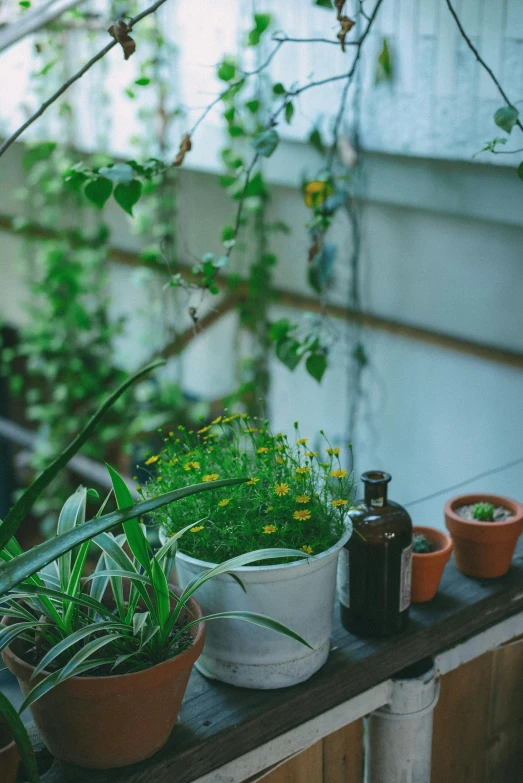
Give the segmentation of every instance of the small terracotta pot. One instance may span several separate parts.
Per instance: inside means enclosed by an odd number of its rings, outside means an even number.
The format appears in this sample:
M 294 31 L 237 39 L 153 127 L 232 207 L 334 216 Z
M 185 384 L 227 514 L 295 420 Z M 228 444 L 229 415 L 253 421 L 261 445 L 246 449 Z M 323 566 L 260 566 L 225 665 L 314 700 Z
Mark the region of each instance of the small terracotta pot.
M 464 575 L 480 578 L 494 578 L 506 574 L 509 569 L 518 538 L 523 530 L 523 506 L 516 501 L 501 496 L 486 494 L 471 494 L 455 497 L 447 502 L 444 509 L 446 525 L 453 539 L 456 566 Z M 495 506 L 502 506 L 513 512 L 513 516 L 508 520 L 500 522 L 482 522 L 462 519 L 455 511 L 461 506 L 474 504 L 480 502 L 490 503 Z
M 18 769 L 20 761 L 20 755 L 12 734 L 8 728 L 0 722 L 0 781 L 3 783 L 15 783 L 17 776 Z
M 445 566 L 451 555 L 453 546 L 451 538 L 444 532 L 431 527 L 413 526 L 413 534 L 423 534 L 436 548 L 433 552 L 425 553 L 412 553 L 412 573 L 411 596 L 412 602 L 419 603 L 432 600 L 437 592 Z
M 193 664 L 202 652 L 205 636 L 204 622 L 189 629 L 194 641 L 192 646 L 174 658 L 145 670 L 130 674 L 98 677 L 81 676 L 72 678 L 54 688 L 33 704 L 30 709 L 44 741 L 51 753 L 60 760 L 92 769 L 105 769 L 126 766 L 148 758 L 160 749 L 167 740 L 176 722 Z M 21 659 L 8 646 L 2 654 L 5 664 L 18 679 L 24 697 L 48 672 L 30 681 L 34 667 Z M 202 617 L 202 610 L 193 598 L 186 603 L 194 620 Z M 13 618 L 4 618 L 8 623 Z

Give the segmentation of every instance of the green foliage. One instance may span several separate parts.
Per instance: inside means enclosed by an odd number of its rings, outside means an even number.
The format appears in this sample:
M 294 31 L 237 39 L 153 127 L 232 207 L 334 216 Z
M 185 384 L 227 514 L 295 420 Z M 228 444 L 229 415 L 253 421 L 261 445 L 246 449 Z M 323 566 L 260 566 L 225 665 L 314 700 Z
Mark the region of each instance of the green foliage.
M 270 25 L 272 19 L 271 14 L 265 13 L 254 13 L 254 28 L 248 33 L 247 44 L 249 46 L 256 46 L 260 43 L 261 37 Z
M 490 522 L 494 520 L 494 509 L 493 505 L 487 502 L 479 502 L 474 505 L 473 512 L 473 516 L 475 520 L 486 522 Z
M 333 10 L 332 0 L 315 0 L 314 4 L 317 6 L 324 8 L 328 10 Z
M 141 181 L 133 178 L 131 181 L 127 182 L 120 181 L 116 186 L 114 192 L 114 197 L 116 201 L 129 215 L 133 216 L 133 208 L 139 200 L 142 194 L 143 185 Z
M 291 124 L 294 113 L 294 107 L 293 103 L 289 101 L 289 102 L 286 103 L 285 108 L 285 119 L 287 123 L 287 124 Z
M 319 323 L 311 321 L 309 329 L 305 330 L 299 328 L 297 324 L 291 323 L 287 317 L 271 324 L 269 332 L 270 339 L 275 343 L 276 355 L 292 372 L 306 356 L 305 365 L 308 373 L 320 383 L 327 368 L 328 350 L 328 345 L 323 342 Z
M 103 209 L 113 190 L 113 184 L 111 180 L 101 177 L 90 181 L 88 181 L 84 189 L 84 193 L 87 199 L 93 204 L 100 209 Z
M 508 134 L 510 134 L 512 130 L 519 118 L 519 112 L 514 106 L 504 106 L 497 110 L 494 115 L 494 123 Z
M 413 534 L 412 549 L 413 553 L 419 554 L 423 554 L 430 553 L 435 551 L 435 546 L 425 535 L 421 534 Z
M 271 128 L 254 137 L 251 143 L 252 147 L 263 157 L 270 157 L 278 146 L 279 140 L 279 135 L 275 129 Z
M 523 162 L 522 162 L 518 165 L 517 170 L 517 172 L 519 179 L 523 181 Z
M 391 54 L 387 38 L 384 37 L 382 41 L 382 47 L 377 60 L 375 80 L 377 84 L 388 81 L 391 81 L 393 77 L 393 68 Z
M 233 80 L 236 75 L 236 65 L 235 61 L 229 58 L 225 58 L 218 67 L 217 75 L 220 80 L 228 82 Z
M 18 714 L 5 695 L 0 692 L 0 714 L 4 722 L 11 732 L 15 740 L 24 764 L 26 772 L 29 777 L 29 783 L 39 783 L 40 779 L 36 760 L 27 731 L 24 724 Z
M 309 451 L 308 438 L 301 438 L 296 428 L 296 444 L 291 444 L 286 435 L 271 433 L 267 422 L 240 414 L 226 414 L 194 432 L 179 428 L 178 434 L 165 439 L 165 449 L 159 454 L 152 455 L 147 462 L 151 470 L 151 479 L 141 491 L 144 497 L 153 497 L 166 490 L 187 485 L 196 479 L 212 484 L 223 476 L 248 475 L 251 481 L 231 489 L 226 497 L 194 496 L 178 506 L 175 514 L 161 511 L 152 516 L 168 536 L 189 525 L 193 525 L 184 539 L 183 552 L 209 562 L 219 562 L 254 549 L 263 549 L 269 546 L 292 547 L 314 555 L 325 551 L 339 540 L 346 527 L 346 511 L 352 501 L 354 485 L 353 474 L 342 468 L 339 458 L 340 449 L 332 449 L 327 440 L 320 451 Z

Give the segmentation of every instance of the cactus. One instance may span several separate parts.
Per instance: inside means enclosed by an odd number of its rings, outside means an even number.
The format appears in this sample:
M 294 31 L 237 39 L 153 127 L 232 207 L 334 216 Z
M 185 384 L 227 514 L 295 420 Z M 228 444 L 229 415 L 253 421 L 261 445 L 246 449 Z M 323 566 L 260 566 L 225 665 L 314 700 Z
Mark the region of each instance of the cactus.
M 473 512 L 473 519 L 484 522 L 490 522 L 494 521 L 494 508 L 492 504 L 485 502 L 479 502 L 474 505 Z
M 414 534 L 413 539 L 412 548 L 414 553 L 423 554 L 433 552 L 435 548 L 434 544 L 425 536 L 422 534 Z

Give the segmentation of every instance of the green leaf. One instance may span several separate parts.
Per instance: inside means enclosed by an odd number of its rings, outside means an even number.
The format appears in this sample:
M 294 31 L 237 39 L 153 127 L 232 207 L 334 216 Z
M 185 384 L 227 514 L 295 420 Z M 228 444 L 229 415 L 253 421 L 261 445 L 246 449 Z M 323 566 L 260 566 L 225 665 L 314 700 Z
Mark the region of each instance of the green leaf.
M 30 8 L 31 6 L 31 0 L 19 0 L 19 6 L 25 9 Z
M 271 156 L 277 147 L 279 142 L 279 135 L 275 129 L 271 128 L 263 132 L 251 140 L 251 146 L 262 156 L 267 158 Z
M 88 200 L 100 209 L 102 209 L 111 195 L 113 188 L 113 183 L 108 179 L 102 177 L 88 182 L 84 189 L 84 193 Z
M 242 126 L 238 125 L 229 125 L 228 130 L 229 135 L 233 138 L 238 138 L 244 136 L 245 136 L 245 131 Z
M 218 480 L 213 482 L 202 483 L 181 488 L 137 504 L 128 509 L 119 510 L 90 521 L 63 534 L 50 539 L 0 566 L 0 595 L 4 594 L 69 550 L 131 519 L 139 518 L 157 509 L 191 495 L 244 483 L 248 478 Z M 53 592 L 54 597 L 63 598 L 62 594 Z M 42 588 L 35 587 L 31 594 L 38 592 Z M 42 590 L 45 595 L 50 593 Z M 4 532 L 2 526 L 0 533 Z
M 505 106 L 497 110 L 494 115 L 494 121 L 498 127 L 499 127 L 507 133 L 510 134 L 519 117 L 519 112 L 514 106 Z
M 35 163 L 48 158 L 56 148 L 56 142 L 42 142 L 30 147 L 26 150 L 23 159 L 23 164 L 24 168 L 31 168 Z
M 146 538 L 139 523 L 135 518 L 123 524 L 123 526 L 129 547 L 133 555 L 143 568 L 150 574 L 151 568 L 148 543 Z M 122 510 L 133 506 L 133 500 L 130 491 L 122 477 L 108 464 L 106 463 L 111 479 L 116 500 L 119 509 Z
M 284 85 L 280 82 L 273 84 L 273 93 L 276 95 L 282 95 L 286 93 L 286 91 Z
M 21 712 L 44 695 L 59 683 L 62 669 L 49 675 L 31 690 L 25 699 L 20 709 Z M 114 658 L 98 658 L 93 661 L 88 661 L 77 667 L 74 676 L 78 676 L 81 674 L 105 664 L 113 664 Z
M 279 341 L 287 337 L 289 331 L 295 327 L 287 318 L 282 318 L 277 321 L 272 323 L 270 327 L 269 332 L 270 339 L 275 341 Z
M 247 46 L 255 46 L 259 44 L 262 35 L 268 28 L 271 22 L 271 14 L 265 13 L 256 13 L 254 16 L 254 28 L 248 33 Z
M 56 644 L 46 653 L 36 667 L 30 679 L 34 679 L 40 674 L 58 657 L 68 649 L 87 637 L 92 634 L 117 629 L 125 630 L 125 626 L 120 623 L 110 622 L 95 622 L 85 627 L 81 628 Z
M 155 558 L 152 560 L 151 577 L 151 581 L 153 586 L 155 606 L 156 604 L 158 623 L 160 628 L 164 628 L 170 613 L 170 609 L 169 590 L 166 576 L 159 562 Z
M 229 241 L 234 238 L 234 228 L 231 226 L 225 226 L 222 231 L 222 241 Z
M 294 106 L 292 102 L 288 102 L 285 107 L 285 119 L 288 124 L 290 124 L 292 120 L 292 118 L 294 114 Z
M 314 128 L 311 132 L 309 136 L 309 143 L 321 154 L 325 154 L 325 146 L 322 139 L 320 132 L 318 128 Z
M 309 374 L 319 382 L 321 382 L 324 373 L 327 367 L 327 360 L 324 353 L 313 353 L 306 359 L 306 368 Z
M 329 10 L 333 10 L 333 6 L 331 0 L 315 0 L 315 5 Z
M 99 170 L 100 175 L 116 183 L 123 182 L 130 182 L 133 177 L 133 170 L 132 166 L 126 163 L 117 163 L 109 167 L 104 167 Z
M 234 79 L 236 74 L 236 65 L 234 61 L 230 59 L 225 58 L 220 64 L 217 71 L 217 75 L 220 80 L 228 82 Z
M 521 162 L 518 167 L 517 170 L 518 177 L 523 181 L 523 162 Z
M 149 85 L 151 81 L 148 77 L 142 77 L 137 79 L 134 83 L 139 86 L 145 86 Z
M 165 360 L 159 359 L 147 365 L 126 379 L 107 399 L 98 409 L 73 441 L 38 477 L 22 495 L 7 515 L 4 521 L 0 523 L 0 550 L 4 548 L 7 543 L 15 534 L 18 528 L 29 512 L 38 498 L 44 490 L 86 442 L 94 431 L 105 414 L 129 387 L 135 382 L 159 367 L 165 365 Z M 67 551 L 71 547 L 67 547 L 56 555 L 40 565 L 22 578 L 29 576 L 42 568 L 48 563 Z M 72 546 L 75 546 L 93 536 L 88 536 Z M 0 594 L 7 591 L 8 587 L 3 591 L 0 586 Z M 102 527 L 99 532 L 106 529 Z M 51 540 L 57 541 L 58 537 Z M 0 571 L 0 584 L 1 580 L 1 569 Z
M 261 172 L 256 172 L 250 179 L 245 190 L 245 197 L 249 198 L 253 196 L 261 196 L 265 194 L 265 186 Z
M 301 355 L 299 352 L 300 347 L 301 347 L 299 342 L 293 339 L 287 339 L 277 343 L 276 350 L 276 355 L 291 371 L 295 369 L 301 360 Z
M 4 694 L 0 692 L 0 714 L 10 730 L 14 737 L 24 765 L 26 773 L 29 777 L 30 783 L 40 783 L 40 781 L 37 764 L 32 746 L 26 729 L 22 721 L 17 712 Z
M 381 51 L 378 57 L 377 63 L 375 80 L 377 84 L 386 81 L 391 81 L 393 73 L 391 55 L 387 38 L 383 38 Z
M 260 107 L 260 101 L 255 99 L 249 101 L 245 104 L 247 108 L 252 114 L 256 114 L 258 111 Z
M 142 193 L 142 183 L 138 180 L 134 179 L 127 183 L 120 182 L 116 187 L 114 193 L 114 197 L 116 201 L 126 212 L 132 216 L 133 214 L 132 210 L 134 205 L 139 201 Z
M 276 632 L 287 636 L 297 641 L 310 649 L 313 649 L 310 644 L 294 631 L 278 621 L 267 616 L 256 613 L 245 611 L 227 611 L 204 616 L 199 620 L 192 621 L 183 628 L 182 632 L 190 627 L 202 622 L 217 619 L 234 619 L 243 620 Z
M 73 529 L 79 523 L 85 522 L 86 500 L 86 488 L 80 487 L 77 491 L 67 499 L 60 513 L 57 525 L 57 534 L 59 535 Z M 65 593 L 71 577 L 71 552 L 68 552 L 59 559 L 58 564 L 61 588 Z

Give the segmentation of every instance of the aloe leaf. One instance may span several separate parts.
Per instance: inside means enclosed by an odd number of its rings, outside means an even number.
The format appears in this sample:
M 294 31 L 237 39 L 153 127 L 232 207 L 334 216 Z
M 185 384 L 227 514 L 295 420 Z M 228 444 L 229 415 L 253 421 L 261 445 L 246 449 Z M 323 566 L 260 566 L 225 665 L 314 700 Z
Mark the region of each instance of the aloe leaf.
M 151 573 L 151 578 L 154 594 L 154 599 L 157 611 L 158 623 L 163 629 L 170 614 L 170 607 L 169 590 L 167 580 L 163 570 L 157 560 L 153 559 Z
M 21 719 L 12 705 L 4 694 L 0 692 L 0 714 L 4 720 L 14 737 L 27 774 L 29 778 L 30 783 L 40 783 L 40 780 L 35 755 L 26 729 Z
M 119 629 L 125 632 L 125 627 L 120 623 L 115 623 L 107 622 L 105 623 L 94 623 L 78 630 L 65 638 L 48 651 L 36 667 L 31 677 L 33 679 L 43 672 L 54 660 L 76 644 L 93 633 Z
M 69 582 L 66 589 L 66 594 L 76 596 L 80 590 L 81 580 L 90 544 L 90 542 L 84 542 L 81 546 L 76 558 Z M 69 603 L 65 609 L 64 618 L 64 623 L 68 630 L 72 630 L 70 625 L 75 609 L 75 604 Z
M 28 707 L 44 695 L 58 683 L 61 670 L 59 670 L 49 675 L 32 689 L 25 699 L 19 710 L 20 714 Z M 78 667 L 75 673 L 75 677 L 92 669 L 105 664 L 113 664 L 113 658 L 104 658 L 93 661 L 89 661 Z
M 73 441 L 37 478 L 18 500 L 0 525 L 0 549 L 2 549 L 9 540 L 16 532 L 21 523 L 29 512 L 40 495 L 89 438 L 107 411 L 114 403 L 133 383 L 160 366 L 165 364 L 165 360 L 161 359 L 151 363 L 126 379 L 108 398 L 99 408 Z
M 34 622 L 22 622 L 9 626 L 4 630 L 0 631 L 0 652 L 10 645 L 16 638 L 27 631 L 31 631 L 34 632 L 36 627 L 49 627 L 50 623 L 38 623 Z
M 57 684 L 63 682 L 72 677 L 76 676 L 77 669 L 99 650 L 111 642 L 122 638 L 122 633 L 111 633 L 101 638 L 95 639 L 88 643 L 72 657 L 64 667 L 60 671 Z
M 197 493 L 236 485 L 249 480 L 247 477 L 239 479 L 227 479 L 193 485 L 173 491 L 137 504 L 131 508 L 116 511 L 93 520 L 42 543 L 7 563 L 0 564 L 0 595 L 4 594 L 69 550 L 131 519 L 138 518 L 166 505 Z
M 149 612 L 136 612 L 133 616 L 132 623 L 133 629 L 133 633 L 136 637 L 140 633 L 147 620 L 149 616 Z
M 25 584 L 22 587 L 10 596 L 17 600 L 24 599 L 28 597 L 39 596 L 43 595 L 58 600 L 71 602 L 79 606 L 86 608 L 92 608 L 95 612 L 114 621 L 114 616 L 109 609 L 104 606 L 101 602 L 94 601 L 90 596 L 82 594 L 75 596 L 67 596 L 58 591 L 47 588 Z M 6 599 L 0 597 L 0 604 Z
M 60 512 L 57 527 L 57 534 L 59 535 L 73 529 L 80 523 L 85 522 L 86 498 L 87 491 L 85 487 L 80 487 L 74 494 L 68 497 Z M 71 578 L 71 570 L 72 554 L 70 550 L 58 559 L 58 564 L 61 588 L 65 593 Z
M 184 626 L 176 636 L 174 640 L 184 631 L 200 622 L 218 619 L 234 619 L 243 620 L 287 636 L 299 642 L 310 649 L 313 649 L 310 644 L 294 631 L 278 621 L 272 618 L 256 613 L 245 611 L 231 611 L 217 613 L 205 616 L 198 620 L 193 621 Z

